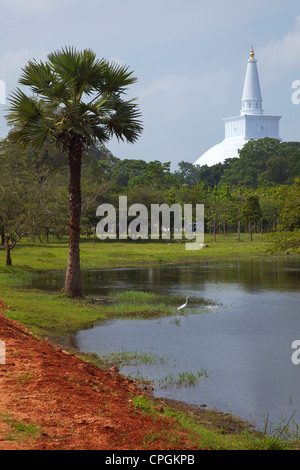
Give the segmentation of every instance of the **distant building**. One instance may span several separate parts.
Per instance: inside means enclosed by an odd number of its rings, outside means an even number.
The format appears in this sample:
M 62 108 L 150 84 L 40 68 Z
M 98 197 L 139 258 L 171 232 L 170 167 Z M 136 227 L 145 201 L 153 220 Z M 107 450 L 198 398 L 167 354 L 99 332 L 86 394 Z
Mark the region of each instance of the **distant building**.
M 211 166 L 219 163 L 223 163 L 227 158 L 238 157 L 238 150 L 243 148 L 246 142 L 251 139 L 260 139 L 266 137 L 274 138 L 281 140 L 279 136 L 279 121 L 282 116 L 268 116 L 263 114 L 261 93 L 257 65 L 257 61 L 254 57 L 253 47 L 251 50 L 250 57 L 248 61 L 244 85 L 242 99 L 242 108 L 239 116 L 225 118 L 225 139 L 221 142 L 211 148 L 201 156 L 198 159 L 194 164 L 202 166 L 205 165 Z

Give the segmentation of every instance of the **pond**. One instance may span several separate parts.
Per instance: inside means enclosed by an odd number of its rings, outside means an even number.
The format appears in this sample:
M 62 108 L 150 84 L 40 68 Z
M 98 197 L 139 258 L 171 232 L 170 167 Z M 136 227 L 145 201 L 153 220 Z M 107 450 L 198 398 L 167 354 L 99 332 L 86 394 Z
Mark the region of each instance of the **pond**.
M 290 420 L 300 425 L 300 366 L 293 363 L 291 358 L 294 351 L 291 346 L 294 340 L 300 339 L 300 260 L 287 257 L 278 259 L 260 259 L 220 261 L 207 261 L 198 266 L 157 267 L 133 269 L 96 270 L 83 272 L 83 284 L 85 293 L 91 295 L 107 295 L 110 291 L 140 290 L 164 294 L 181 295 L 183 304 L 186 296 L 195 299 L 205 298 L 216 302 L 216 306 L 203 310 L 195 308 L 187 308 L 184 315 L 179 315 L 175 307 L 173 316 L 140 320 L 116 320 L 104 322 L 88 330 L 78 332 L 74 339 L 76 346 L 83 352 L 94 352 L 100 355 L 123 351 L 135 351 L 152 354 L 158 359 L 152 364 L 142 363 L 122 367 L 119 372 L 129 375 L 139 375 L 154 381 L 154 395 L 183 401 L 197 406 L 204 405 L 210 408 L 232 413 L 255 424 L 257 428 L 263 428 L 267 420 L 276 424 Z M 203 369 L 208 373 L 193 385 L 173 384 L 166 386 L 165 377 L 173 378 L 186 371 L 194 375 Z M 45 289 L 53 289 L 62 282 L 61 274 L 51 273 L 39 277 L 33 286 Z

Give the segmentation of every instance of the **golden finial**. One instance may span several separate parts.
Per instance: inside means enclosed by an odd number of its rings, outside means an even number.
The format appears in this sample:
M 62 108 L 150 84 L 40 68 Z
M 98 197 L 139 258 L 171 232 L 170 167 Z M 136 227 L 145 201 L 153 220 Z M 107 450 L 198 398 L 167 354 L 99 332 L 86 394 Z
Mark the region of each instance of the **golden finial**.
M 254 60 L 254 56 L 253 45 L 251 48 L 250 56 L 250 60 L 253 61 Z

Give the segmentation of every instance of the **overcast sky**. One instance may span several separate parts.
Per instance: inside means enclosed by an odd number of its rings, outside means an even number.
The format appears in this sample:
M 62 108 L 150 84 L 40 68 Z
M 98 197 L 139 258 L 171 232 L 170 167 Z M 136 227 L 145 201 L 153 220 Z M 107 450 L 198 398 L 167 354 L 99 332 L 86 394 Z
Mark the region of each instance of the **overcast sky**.
M 174 170 L 180 161 L 195 162 L 201 154 L 224 139 L 224 127 L 223 118 L 238 115 L 240 111 L 243 83 L 250 50 L 253 44 L 259 73 L 263 102 L 264 114 L 281 115 L 280 136 L 285 141 L 300 140 L 300 106 L 292 103 L 292 82 L 300 79 L 300 0 L 252 0 L 246 3 L 239 0 L 72 0 L 1 0 L 0 61 L 0 80 L 5 82 L 7 96 L 17 87 L 22 68 L 30 59 L 45 60 L 50 52 L 66 46 L 73 46 L 79 49 L 92 48 L 98 56 L 129 66 L 138 79 L 138 83 L 131 87 L 128 97 L 137 97 L 143 119 L 144 132 L 135 144 L 118 143 L 114 140 L 107 145 L 114 155 L 122 159 L 127 158 L 171 162 Z M 0 138 L 6 137 L 8 130 L 4 117 L 5 106 L 0 104 Z

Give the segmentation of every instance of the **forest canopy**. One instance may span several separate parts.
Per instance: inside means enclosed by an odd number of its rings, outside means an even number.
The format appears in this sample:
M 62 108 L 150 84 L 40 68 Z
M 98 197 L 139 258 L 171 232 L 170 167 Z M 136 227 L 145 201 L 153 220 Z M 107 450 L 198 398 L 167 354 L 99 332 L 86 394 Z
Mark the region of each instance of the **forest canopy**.
M 248 142 L 240 152 L 239 158 L 232 158 L 211 167 L 194 165 L 181 160 L 176 170 L 171 170 L 171 162 L 163 163 L 157 160 L 147 162 L 142 159 L 121 159 L 115 156 L 103 145 L 91 148 L 82 157 L 82 233 L 91 233 L 97 222 L 96 207 L 105 202 L 117 207 L 119 195 L 127 195 L 129 205 L 136 203 L 144 204 L 148 209 L 151 204 L 205 204 L 205 230 L 215 235 L 220 232 L 260 231 L 276 233 L 278 248 L 300 247 L 300 142 L 281 142 L 275 139 L 266 138 Z M 42 239 L 52 234 L 63 237 L 67 232 L 67 212 L 68 161 L 62 151 L 49 141 L 39 151 L 33 148 L 21 149 L 9 134 L 0 144 L 0 243 L 4 244 L 6 238 L 12 245 L 25 235 Z

